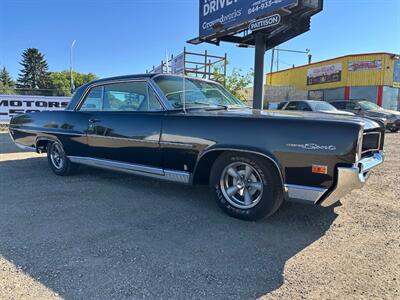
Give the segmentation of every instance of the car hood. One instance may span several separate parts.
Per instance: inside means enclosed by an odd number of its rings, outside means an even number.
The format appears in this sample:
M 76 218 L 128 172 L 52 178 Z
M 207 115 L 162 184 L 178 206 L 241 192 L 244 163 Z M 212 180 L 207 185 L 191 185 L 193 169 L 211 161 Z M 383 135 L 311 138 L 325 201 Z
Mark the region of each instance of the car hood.
M 356 115 L 354 114 L 353 113 L 340 110 L 335 110 L 337 111 L 320 111 L 320 112 L 328 114 L 339 115 L 346 115 L 352 116 Z
M 395 116 L 398 118 L 400 118 L 400 112 L 391 110 L 381 109 L 382 110 L 370 111 L 365 111 L 365 115 L 367 116 L 376 117 L 382 117 L 386 118 L 388 117 Z
M 192 114 L 211 115 L 215 115 L 227 117 L 236 117 L 259 118 L 270 118 L 289 119 L 318 120 L 336 122 L 349 122 L 356 123 L 360 125 L 364 126 L 365 129 L 370 129 L 382 127 L 378 123 L 372 120 L 353 115 L 335 114 L 329 114 L 317 112 L 294 111 L 276 110 L 262 110 L 247 108 L 241 109 L 217 110 L 188 110 L 187 113 Z

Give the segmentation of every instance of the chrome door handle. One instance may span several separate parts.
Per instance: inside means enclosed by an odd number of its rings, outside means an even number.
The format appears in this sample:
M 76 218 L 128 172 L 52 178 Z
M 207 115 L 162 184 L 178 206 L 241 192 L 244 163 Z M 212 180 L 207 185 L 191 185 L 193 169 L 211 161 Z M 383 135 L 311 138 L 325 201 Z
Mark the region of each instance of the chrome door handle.
M 101 121 L 100 119 L 89 119 L 89 123 L 97 123 Z

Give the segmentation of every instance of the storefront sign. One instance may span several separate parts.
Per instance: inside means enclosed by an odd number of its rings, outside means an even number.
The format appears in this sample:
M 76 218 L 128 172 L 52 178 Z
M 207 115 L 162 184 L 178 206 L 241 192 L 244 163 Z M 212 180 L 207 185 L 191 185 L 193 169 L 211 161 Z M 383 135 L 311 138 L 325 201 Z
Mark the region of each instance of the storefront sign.
M 68 104 L 71 98 L 69 97 L 58 97 L 36 96 L 10 95 L 0 95 L 0 123 L 8 123 L 12 116 L 19 114 L 30 112 L 48 111 L 52 111 L 63 110 Z
M 348 65 L 348 70 L 351 71 L 357 71 L 376 70 L 381 70 L 382 68 L 382 61 L 380 60 L 377 60 L 373 61 L 367 61 L 349 62 Z
M 342 69 L 342 65 L 341 63 L 337 63 L 335 64 L 327 65 L 308 69 L 307 74 L 307 85 L 311 85 L 328 83 L 341 81 Z
M 184 53 L 181 53 L 172 59 L 171 65 L 171 69 L 173 74 L 180 74 L 184 73 Z
M 394 63 L 394 67 L 393 82 L 393 87 L 400 88 L 400 60 L 396 60 Z
M 261 19 L 251 22 L 249 26 L 249 30 L 254 31 L 259 30 L 270 27 L 275 26 L 279 24 L 281 20 L 281 16 L 278 14 L 274 14 L 274 15 Z
M 199 13 L 200 17 L 199 32 L 199 37 L 205 37 L 213 34 L 219 31 L 221 28 L 226 29 L 234 28 L 240 26 L 257 18 L 271 14 L 283 8 L 294 7 L 298 5 L 298 0 L 200 0 L 200 9 Z

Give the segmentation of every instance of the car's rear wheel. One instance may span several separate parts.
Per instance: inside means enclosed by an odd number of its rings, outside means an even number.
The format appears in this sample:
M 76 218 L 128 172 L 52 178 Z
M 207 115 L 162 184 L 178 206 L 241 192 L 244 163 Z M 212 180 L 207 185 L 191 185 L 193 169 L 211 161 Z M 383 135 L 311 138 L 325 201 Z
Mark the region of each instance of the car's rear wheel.
M 66 154 L 63 148 L 61 143 L 57 141 L 53 141 L 48 143 L 47 148 L 47 152 L 48 162 L 50 167 L 55 174 L 62 176 L 66 176 L 70 175 L 74 173 L 78 170 L 78 165 L 71 163 Z
M 211 182 L 212 188 L 215 193 L 217 203 L 222 210 L 231 216 L 241 219 L 253 221 L 272 215 L 279 208 L 283 201 L 283 190 L 280 176 L 274 164 L 265 158 L 260 156 L 243 153 L 230 152 L 222 154 L 218 157 L 213 166 L 211 172 Z
M 389 128 L 389 131 L 393 133 L 395 133 L 399 131 L 399 128 Z

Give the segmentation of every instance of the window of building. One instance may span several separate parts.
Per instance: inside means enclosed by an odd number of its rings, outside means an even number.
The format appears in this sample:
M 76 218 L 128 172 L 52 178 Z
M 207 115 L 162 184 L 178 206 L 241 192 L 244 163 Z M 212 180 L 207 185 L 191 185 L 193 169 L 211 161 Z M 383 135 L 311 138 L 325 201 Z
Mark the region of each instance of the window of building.
M 400 108 L 399 105 L 399 93 L 400 89 L 386 86 L 385 87 L 384 85 L 383 90 L 382 107 L 386 109 L 397 110 Z
M 378 88 L 375 86 L 362 86 L 358 87 L 351 87 L 350 90 L 350 99 L 364 99 L 374 103 L 377 103 L 378 92 Z
M 334 89 L 328 89 L 324 90 L 324 100 L 326 101 L 333 100 L 337 100 L 344 99 L 345 92 L 345 88 L 338 88 Z

